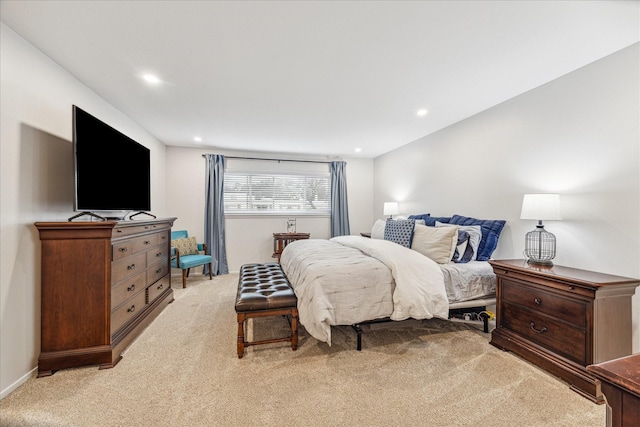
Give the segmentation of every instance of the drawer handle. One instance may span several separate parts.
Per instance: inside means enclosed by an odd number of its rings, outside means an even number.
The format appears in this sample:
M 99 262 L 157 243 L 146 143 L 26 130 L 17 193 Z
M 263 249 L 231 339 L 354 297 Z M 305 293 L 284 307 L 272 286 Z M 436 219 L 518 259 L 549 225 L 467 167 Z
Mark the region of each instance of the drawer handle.
M 121 233 L 124 231 L 122 230 L 116 230 L 116 233 Z
M 569 286 L 569 288 L 567 289 L 571 290 L 575 290 L 575 287 L 573 286 Z
M 547 328 L 545 327 L 540 328 L 542 329 L 536 329 L 535 324 L 532 320 L 530 323 L 531 329 L 535 332 L 539 334 L 547 332 Z
M 162 290 L 163 288 L 163 284 L 160 284 L 157 288 L 157 290 Z
M 127 287 L 127 291 L 130 292 L 135 290 L 135 284 L 133 284 L 129 287 Z
M 127 266 L 127 270 L 134 270 L 135 268 L 135 264 L 130 264 L 132 265 Z
M 126 247 L 122 247 L 117 250 L 120 250 L 118 251 L 122 253 L 127 252 L 128 249 Z
M 156 257 L 158 257 L 162 256 L 162 252 L 158 252 L 156 255 Z
M 540 305 L 541 305 L 542 301 L 540 298 L 535 298 L 534 300 L 535 304 Z
M 148 245 L 152 242 L 148 241 L 144 241 L 145 246 L 146 245 Z
M 135 311 L 135 305 L 132 305 L 131 307 L 127 309 L 127 312 L 132 313 Z
M 161 271 L 162 273 L 162 268 L 160 268 L 156 270 L 156 274 L 160 273 Z

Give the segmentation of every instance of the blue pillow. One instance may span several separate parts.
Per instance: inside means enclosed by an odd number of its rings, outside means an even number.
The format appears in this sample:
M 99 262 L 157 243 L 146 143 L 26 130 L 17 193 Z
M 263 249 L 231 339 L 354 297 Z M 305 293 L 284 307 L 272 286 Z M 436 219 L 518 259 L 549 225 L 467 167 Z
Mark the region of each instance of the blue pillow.
M 416 219 L 414 220 L 422 219 L 425 221 L 425 225 L 434 227 L 435 225 L 436 227 L 436 221 L 443 223 L 449 223 L 451 219 L 451 217 L 431 217 L 430 214 L 420 214 L 418 215 L 411 215 L 407 218 L 412 219 Z
M 387 219 L 385 226 L 384 235 L 384 240 L 388 240 L 411 249 L 411 245 L 414 231 L 415 223 L 414 219 L 400 220 Z
M 488 261 L 495 250 L 497 246 L 499 236 L 506 222 L 503 220 L 483 220 L 457 215 L 453 215 L 450 222 L 451 224 L 464 225 L 480 225 L 482 233 L 482 237 L 478 248 L 478 252 L 476 258 L 479 261 Z

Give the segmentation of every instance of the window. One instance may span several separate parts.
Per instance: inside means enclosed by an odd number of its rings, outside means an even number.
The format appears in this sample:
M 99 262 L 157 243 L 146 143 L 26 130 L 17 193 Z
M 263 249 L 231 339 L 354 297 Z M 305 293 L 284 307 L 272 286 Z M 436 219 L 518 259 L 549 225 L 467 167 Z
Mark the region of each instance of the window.
M 224 206 L 225 214 L 291 214 L 302 215 L 306 214 L 325 215 L 330 215 L 330 178 L 329 173 L 316 174 L 288 173 L 246 173 L 227 171 L 224 177 Z

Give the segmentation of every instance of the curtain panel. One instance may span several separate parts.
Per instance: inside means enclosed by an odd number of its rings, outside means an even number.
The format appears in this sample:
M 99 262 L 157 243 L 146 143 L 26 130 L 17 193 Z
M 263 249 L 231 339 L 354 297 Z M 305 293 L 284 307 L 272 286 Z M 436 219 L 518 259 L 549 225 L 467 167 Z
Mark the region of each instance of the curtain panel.
M 212 257 L 213 275 L 228 274 L 228 267 L 226 254 L 223 193 L 224 179 L 225 160 L 223 155 L 211 154 L 205 154 L 206 166 L 205 211 L 205 242 Z M 208 274 L 208 265 L 205 268 L 205 274 Z
M 346 162 L 342 161 L 333 161 L 331 164 L 331 237 L 346 235 L 350 235 L 347 194 L 346 169 Z

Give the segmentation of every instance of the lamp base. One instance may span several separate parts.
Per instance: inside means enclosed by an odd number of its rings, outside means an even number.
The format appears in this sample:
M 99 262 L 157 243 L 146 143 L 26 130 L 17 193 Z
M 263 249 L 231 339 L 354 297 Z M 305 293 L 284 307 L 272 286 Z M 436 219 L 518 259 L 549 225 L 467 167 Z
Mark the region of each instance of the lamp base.
M 546 266 L 553 266 L 553 262 L 549 260 L 539 260 L 529 259 L 528 258 L 527 263 L 532 264 Z

